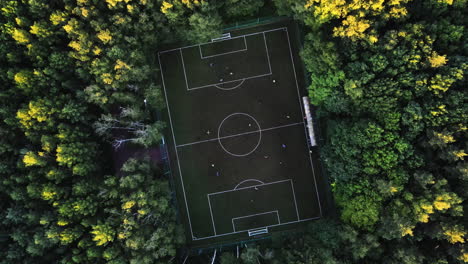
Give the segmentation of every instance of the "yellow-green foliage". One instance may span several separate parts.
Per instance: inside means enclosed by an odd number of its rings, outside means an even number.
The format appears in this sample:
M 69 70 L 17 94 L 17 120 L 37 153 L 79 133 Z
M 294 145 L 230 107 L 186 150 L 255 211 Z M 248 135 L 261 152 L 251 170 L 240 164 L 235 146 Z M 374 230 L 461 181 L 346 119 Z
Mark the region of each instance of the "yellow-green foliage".
M 62 23 L 66 21 L 66 18 L 67 16 L 65 12 L 58 11 L 54 11 L 50 16 L 49 19 L 52 23 L 53 25 L 57 25 Z
M 465 239 L 466 233 L 463 227 L 458 225 L 454 225 L 456 226 L 443 226 L 443 233 L 446 238 L 449 242 L 453 244 L 458 243 L 465 243 Z
M 445 193 L 436 197 L 434 202 L 433 203 L 434 208 L 439 211 L 443 211 L 461 203 L 463 201 L 454 193 Z
M 161 8 L 161 12 L 165 14 L 169 11 L 168 10 L 172 8 L 173 6 L 174 5 L 168 2 L 164 1 L 163 2 Z
M 30 36 L 28 32 L 24 30 L 16 28 L 15 28 L 12 33 L 12 36 L 15 41 L 20 44 L 28 44 L 30 41 Z
M 63 29 L 69 34 L 77 33 L 77 32 L 79 29 L 79 25 L 77 20 L 75 19 L 70 19 L 67 23 L 67 24 L 63 26 Z
M 26 91 L 30 91 L 33 87 L 34 75 L 31 71 L 26 70 L 22 70 L 20 71 L 14 75 L 14 80 L 16 84 L 17 87 Z
M 440 67 L 446 64 L 447 62 L 446 56 L 444 55 L 440 55 L 435 52 L 433 52 L 431 56 L 428 59 L 430 63 L 431 67 L 436 68 Z
M 32 151 L 28 151 L 24 156 L 23 159 L 23 163 L 24 163 L 26 167 L 35 166 L 44 166 L 46 163 L 43 157 L 41 157 L 45 154 L 42 152 L 40 152 L 37 154 Z
M 66 245 L 71 243 L 76 240 L 76 239 L 79 235 L 75 232 L 69 229 L 67 229 L 63 231 L 59 234 L 59 239 L 61 243 L 61 244 Z
M 52 33 L 51 31 L 47 29 L 47 24 L 40 22 L 34 22 L 34 23 L 30 28 L 30 33 L 38 37 L 43 38 L 49 37 Z
M 400 225 L 401 236 L 403 237 L 409 235 L 409 236 L 413 236 L 413 232 L 414 226 L 404 225 Z
M 134 202 L 136 201 L 128 201 L 126 202 L 122 205 L 122 209 L 127 210 L 131 209 L 136 203 Z
M 32 101 L 28 104 L 28 108 L 18 110 L 16 117 L 17 117 L 22 125 L 27 129 L 33 128 L 33 126 L 39 123 L 43 123 L 49 120 L 50 116 L 56 112 L 57 109 L 51 108 L 47 105 L 45 101 L 40 99 L 36 101 Z
M 41 195 L 44 200 L 51 200 L 57 198 L 58 193 L 57 192 L 55 188 L 51 186 L 48 185 L 44 187 L 42 192 Z
M 108 5 L 109 8 L 114 7 L 118 4 L 118 3 L 123 2 L 127 3 L 131 1 L 132 0 L 105 0 Z
M 372 43 L 378 41 L 377 33 L 371 30 L 371 20 L 368 18 L 378 16 L 385 20 L 392 18 L 398 19 L 407 16 L 407 10 L 403 5 L 412 0 L 394 0 L 390 1 L 376 0 L 355 0 L 351 1 L 339 0 L 308 0 L 304 7 L 311 11 L 316 20 L 320 23 L 324 23 L 332 19 L 342 19 L 341 26 L 334 27 L 334 35 L 351 39 L 352 40 L 364 39 Z
M 100 39 L 103 43 L 108 43 L 112 40 L 112 36 L 109 30 L 105 29 L 107 30 L 103 30 L 99 32 L 98 32 L 97 36 L 99 40 Z
M 115 67 L 114 65 L 114 70 L 121 70 L 130 69 L 130 66 L 124 62 L 119 59 L 116 62 Z
M 429 222 L 430 215 L 434 213 L 434 208 L 432 204 L 426 200 L 424 200 L 419 203 L 415 203 L 414 207 L 417 219 L 418 222 L 427 223 Z
M 464 151 L 466 150 L 456 150 L 452 152 L 453 155 L 455 160 L 464 160 L 464 157 L 468 156 L 468 154 Z
M 196 0 L 181 0 L 182 3 L 189 8 L 192 9 L 196 6 L 199 6 L 203 0 L 202 1 Z
M 95 225 L 97 226 L 93 226 L 93 230 L 90 233 L 94 235 L 93 240 L 97 242 L 96 245 L 99 246 L 105 245 L 106 243 L 111 242 L 114 240 L 115 233 L 110 226 L 106 225 Z

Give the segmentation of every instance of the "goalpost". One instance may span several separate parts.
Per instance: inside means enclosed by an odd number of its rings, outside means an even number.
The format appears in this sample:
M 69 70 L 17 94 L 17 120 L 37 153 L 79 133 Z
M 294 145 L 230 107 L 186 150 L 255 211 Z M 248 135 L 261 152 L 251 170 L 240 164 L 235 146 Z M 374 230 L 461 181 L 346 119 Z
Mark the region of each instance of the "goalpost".
M 313 125 L 313 121 L 312 116 L 310 110 L 309 100 L 307 96 L 305 96 L 301 99 L 303 99 L 303 103 L 305 111 L 307 123 L 307 125 L 310 141 L 311 146 L 315 146 L 317 145 L 316 142 L 314 130 Z
M 249 237 L 258 235 L 262 234 L 266 234 L 270 232 L 268 232 L 268 227 L 266 227 L 264 228 L 258 229 L 248 230 L 248 233 Z
M 229 39 L 231 38 L 231 34 L 229 33 L 225 33 L 221 35 L 221 37 L 211 39 L 211 42 L 221 41 L 224 40 Z

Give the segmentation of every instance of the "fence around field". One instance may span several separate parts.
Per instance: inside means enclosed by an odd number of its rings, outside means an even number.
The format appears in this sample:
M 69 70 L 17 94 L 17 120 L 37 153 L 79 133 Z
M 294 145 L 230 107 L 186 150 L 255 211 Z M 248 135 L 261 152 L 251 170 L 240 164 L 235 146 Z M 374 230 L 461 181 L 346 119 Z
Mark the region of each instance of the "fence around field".
M 283 20 L 287 19 L 285 18 L 287 17 L 277 16 L 271 16 L 267 17 L 261 17 L 254 19 L 244 21 L 240 22 L 236 22 L 231 24 L 226 25 L 223 31 L 237 30 L 238 29 L 264 24 L 271 23 Z

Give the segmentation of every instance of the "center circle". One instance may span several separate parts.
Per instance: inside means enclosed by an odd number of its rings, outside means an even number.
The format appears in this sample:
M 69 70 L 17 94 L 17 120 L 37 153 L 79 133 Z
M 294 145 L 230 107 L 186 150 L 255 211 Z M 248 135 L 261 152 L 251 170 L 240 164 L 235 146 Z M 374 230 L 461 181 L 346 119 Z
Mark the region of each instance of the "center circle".
M 257 120 L 249 114 L 243 113 L 233 113 L 223 119 L 218 128 L 218 141 L 222 149 L 227 153 L 233 156 L 242 157 L 249 155 L 255 151 L 260 144 L 262 135 L 261 134 L 261 128 Z

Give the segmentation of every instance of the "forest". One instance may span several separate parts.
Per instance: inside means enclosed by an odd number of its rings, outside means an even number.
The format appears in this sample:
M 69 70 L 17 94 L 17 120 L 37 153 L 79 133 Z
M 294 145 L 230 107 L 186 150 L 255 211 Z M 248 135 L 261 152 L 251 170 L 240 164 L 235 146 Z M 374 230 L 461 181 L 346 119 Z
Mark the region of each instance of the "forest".
M 168 176 L 147 157 L 131 158 L 117 171 L 112 165 L 112 150 L 129 144 L 148 149 L 159 145 L 167 124 L 155 117 L 165 108 L 156 51 L 171 43 L 197 43 L 220 34 L 225 25 L 263 16 L 287 16 L 296 19 L 305 36 L 301 54 L 310 84 L 307 89 L 319 123 L 321 158 L 329 179 L 337 209 L 337 217 L 316 221 L 302 234 L 274 235 L 271 239 L 244 247 L 238 259 L 234 251 L 222 251 L 215 263 L 327 264 L 350 263 L 441 264 L 468 263 L 467 230 L 468 166 L 467 162 L 468 74 L 468 0 L 91 0 L 1 0 L 0 5 L 0 247 L 0 263 L 107 263 L 111 264 L 178 263 L 185 243 Z M 212 254 L 190 257 L 188 263 L 210 263 Z

